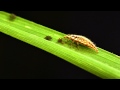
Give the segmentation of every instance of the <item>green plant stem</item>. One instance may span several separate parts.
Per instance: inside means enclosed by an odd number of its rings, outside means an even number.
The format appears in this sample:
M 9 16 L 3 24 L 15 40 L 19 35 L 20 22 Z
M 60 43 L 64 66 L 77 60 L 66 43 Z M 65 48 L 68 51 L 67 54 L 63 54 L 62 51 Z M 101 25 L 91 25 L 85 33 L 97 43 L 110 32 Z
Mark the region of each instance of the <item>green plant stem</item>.
M 103 78 L 120 78 L 120 57 L 114 54 L 103 49 L 98 47 L 99 52 L 97 53 L 86 47 L 82 46 L 81 45 L 79 49 L 72 47 L 74 48 L 70 48 L 70 45 L 66 44 L 61 44 L 57 42 L 58 39 L 63 37 L 65 34 L 49 28 L 33 22 L 22 18 L 18 16 L 16 16 L 16 17 L 13 21 L 9 20 L 9 18 L 11 14 L 8 13 L 3 11 L 0 11 L 0 32 L 4 33 L 20 40 L 25 42 L 29 44 L 37 47 L 48 52 L 57 56 L 79 67 L 100 77 Z M 52 38 L 52 40 L 51 41 L 44 39 L 47 36 L 51 36 Z

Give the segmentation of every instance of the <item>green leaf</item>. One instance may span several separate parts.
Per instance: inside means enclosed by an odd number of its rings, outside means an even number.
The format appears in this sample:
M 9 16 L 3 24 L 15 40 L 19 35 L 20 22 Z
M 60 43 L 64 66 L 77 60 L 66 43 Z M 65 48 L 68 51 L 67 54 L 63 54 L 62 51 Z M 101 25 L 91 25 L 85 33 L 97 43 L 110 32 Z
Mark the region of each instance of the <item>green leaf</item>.
M 116 55 L 101 48 L 97 47 L 98 49 L 98 53 L 91 49 L 87 47 L 81 45 L 78 47 L 75 46 L 68 43 L 62 43 L 58 42 L 59 37 L 60 38 L 63 38 L 66 34 L 57 31 L 39 24 L 33 22 L 14 15 L 3 11 L 0 11 L 0 32 L 4 33 L 20 40 L 34 46 L 46 51 L 63 59 L 85 70 L 92 73 L 93 74 L 106 79 L 106 78 L 111 79 L 120 78 L 120 56 Z M 46 40 L 45 37 L 47 36 L 49 36 L 53 39 L 49 40 Z M 64 39 L 63 40 L 64 42 Z

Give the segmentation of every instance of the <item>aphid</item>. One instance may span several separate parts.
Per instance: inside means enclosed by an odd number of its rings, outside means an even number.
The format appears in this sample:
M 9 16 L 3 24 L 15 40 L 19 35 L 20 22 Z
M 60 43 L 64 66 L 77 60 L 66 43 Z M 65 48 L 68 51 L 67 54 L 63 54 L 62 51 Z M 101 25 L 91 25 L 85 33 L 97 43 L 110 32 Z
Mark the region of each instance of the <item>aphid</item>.
M 51 36 L 47 36 L 43 39 L 50 40 L 53 38 Z
M 9 19 L 11 21 L 13 21 L 16 17 L 16 15 L 14 14 L 10 14 Z
M 92 41 L 85 37 L 80 35 L 69 34 L 63 37 L 71 40 L 77 44 L 77 45 L 81 44 L 93 49 L 97 52 L 98 52 L 98 50 L 94 43 Z
M 59 38 L 57 42 L 63 44 L 63 42 L 62 38 Z

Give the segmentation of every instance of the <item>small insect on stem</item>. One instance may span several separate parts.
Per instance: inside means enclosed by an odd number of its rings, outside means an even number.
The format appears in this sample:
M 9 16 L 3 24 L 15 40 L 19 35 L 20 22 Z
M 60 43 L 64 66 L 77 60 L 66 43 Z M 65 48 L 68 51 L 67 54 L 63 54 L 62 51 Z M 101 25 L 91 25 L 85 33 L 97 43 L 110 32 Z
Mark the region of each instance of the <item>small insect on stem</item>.
M 9 20 L 12 21 L 16 18 L 16 15 L 12 13 L 11 15 L 10 13 Z
M 70 40 L 71 40 L 78 45 L 81 44 L 86 46 L 96 51 L 97 53 L 98 51 L 98 50 L 94 43 L 92 41 L 85 37 L 80 35 L 69 34 L 63 37 L 66 38 Z
M 60 38 L 56 41 L 59 43 L 63 44 L 63 42 L 62 38 Z
M 53 38 L 51 36 L 47 36 L 43 39 L 50 40 Z

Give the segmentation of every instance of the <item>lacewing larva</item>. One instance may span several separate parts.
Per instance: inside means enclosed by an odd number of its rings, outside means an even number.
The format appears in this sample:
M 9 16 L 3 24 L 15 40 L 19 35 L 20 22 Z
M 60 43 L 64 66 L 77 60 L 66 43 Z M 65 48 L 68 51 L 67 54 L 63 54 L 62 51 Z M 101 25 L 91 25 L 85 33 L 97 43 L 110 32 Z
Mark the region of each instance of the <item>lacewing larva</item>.
M 50 40 L 53 38 L 51 36 L 47 36 L 43 39 Z
M 80 35 L 70 34 L 67 35 L 63 37 L 71 40 L 77 44 L 77 45 L 81 44 L 86 46 L 96 51 L 97 53 L 98 51 L 98 50 L 95 44 L 90 40 L 84 36 Z

